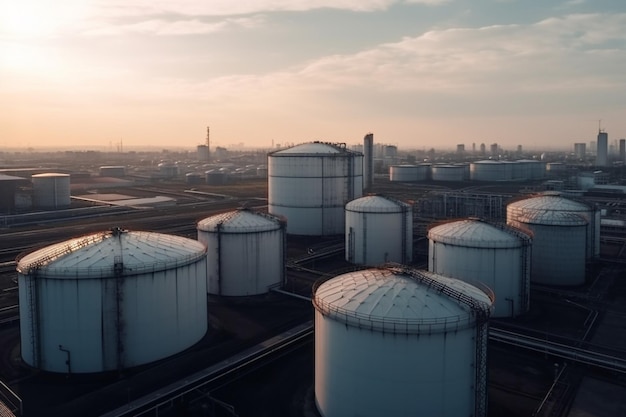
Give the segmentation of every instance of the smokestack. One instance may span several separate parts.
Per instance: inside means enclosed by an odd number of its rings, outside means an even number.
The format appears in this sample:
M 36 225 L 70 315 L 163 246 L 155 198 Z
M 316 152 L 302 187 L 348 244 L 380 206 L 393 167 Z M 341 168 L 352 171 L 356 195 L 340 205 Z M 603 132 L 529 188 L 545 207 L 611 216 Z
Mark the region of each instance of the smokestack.
M 371 188 L 373 184 L 374 171 L 373 168 L 374 167 L 373 160 L 373 142 L 374 140 L 373 133 L 369 133 L 365 135 L 364 140 L 363 146 L 364 152 L 363 165 L 364 187 L 366 190 Z
M 208 125 L 207 127 L 207 160 L 211 161 L 210 160 L 210 129 Z

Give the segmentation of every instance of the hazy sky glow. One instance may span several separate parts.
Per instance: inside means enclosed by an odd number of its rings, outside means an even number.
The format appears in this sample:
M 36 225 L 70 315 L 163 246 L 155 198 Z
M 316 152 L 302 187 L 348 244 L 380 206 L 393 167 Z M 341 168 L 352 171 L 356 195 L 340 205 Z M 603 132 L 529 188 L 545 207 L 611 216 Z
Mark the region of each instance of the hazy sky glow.
M 211 126 L 213 144 L 228 146 L 233 143 L 268 147 L 273 143 L 299 143 L 311 140 L 359 142 L 368 130 L 375 133 L 375 140 L 408 148 L 451 147 L 458 143 L 500 143 L 504 147 L 571 147 L 574 142 L 594 140 L 600 119 L 611 140 L 626 136 L 626 3 L 622 0 L 206 0 L 0 0 L 0 148 L 41 148 L 59 146 L 106 147 L 123 139 L 125 147 L 151 145 L 159 147 L 193 147 L 203 141 L 207 124 Z

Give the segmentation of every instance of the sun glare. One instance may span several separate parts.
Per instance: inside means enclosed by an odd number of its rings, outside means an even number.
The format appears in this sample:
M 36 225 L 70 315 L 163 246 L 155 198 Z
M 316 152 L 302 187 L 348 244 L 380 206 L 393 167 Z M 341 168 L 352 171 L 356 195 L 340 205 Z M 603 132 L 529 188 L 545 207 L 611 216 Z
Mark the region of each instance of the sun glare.
M 27 37 L 36 36 L 44 33 L 50 28 L 50 24 L 46 22 L 45 10 L 38 8 L 33 2 L 23 1 L 7 1 L 2 3 L 0 10 L 0 33 L 5 36 L 16 37 Z
M 82 17 L 86 10 L 86 5 L 77 0 L 64 0 L 56 2 L 44 0 L 1 0 L 0 5 L 0 38 L 11 38 L 15 39 L 24 38 L 34 38 L 55 35 Z

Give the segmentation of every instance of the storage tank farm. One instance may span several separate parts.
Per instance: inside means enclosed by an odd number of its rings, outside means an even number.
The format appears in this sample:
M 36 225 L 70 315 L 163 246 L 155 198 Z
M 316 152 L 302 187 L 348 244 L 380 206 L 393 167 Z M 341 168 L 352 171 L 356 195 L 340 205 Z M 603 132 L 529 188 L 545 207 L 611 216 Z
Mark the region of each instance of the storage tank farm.
M 530 229 L 533 234 L 533 244 L 531 260 L 531 281 L 543 284 L 568 286 L 584 284 L 585 280 L 585 261 L 594 257 L 599 251 L 599 211 L 594 207 L 579 202 L 564 198 L 557 194 L 552 193 L 532 197 L 507 204 L 507 224 L 517 227 Z
M 452 221 L 432 227 L 428 232 L 429 248 L 428 271 L 470 282 L 479 281 L 492 289 L 496 297 L 492 317 L 499 318 L 514 317 L 529 311 L 530 283 L 531 233 L 505 225 L 490 223 L 476 219 Z
M 345 144 L 336 144 L 317 142 L 311 142 L 276 151 L 268 154 L 268 213 L 285 217 L 287 221 L 287 233 L 297 235 L 322 236 L 343 234 L 345 225 L 344 210 L 346 203 L 363 195 L 363 154 L 346 149 Z
M 348 203 L 345 208 L 346 223 L 345 230 L 345 259 L 355 264 L 372 266 L 390 262 L 405 264 L 412 262 L 413 242 L 413 226 L 412 208 L 410 204 L 384 196 L 372 195 L 359 198 Z
M 471 416 L 482 417 L 486 416 L 487 386 L 487 328 L 493 295 L 463 281 L 405 267 L 386 266 L 382 268 L 366 269 L 340 275 L 325 282 L 314 289 L 313 304 L 315 308 L 315 376 L 314 389 L 317 408 L 323 417 L 350 416 Z
M 20 314 L 21 352 L 25 364 L 40 370 L 58 373 L 94 373 L 124 369 L 152 362 L 178 353 L 190 347 L 203 338 L 207 329 L 206 269 L 206 249 L 200 242 L 187 238 L 156 233 L 114 229 L 75 238 L 40 249 L 19 258 L 17 263 Z
M 62 173 L 44 173 L 31 176 L 33 188 L 33 205 L 38 208 L 47 209 L 56 209 L 69 207 L 71 202 L 70 187 L 70 175 Z
M 270 291 L 271 287 L 280 285 L 284 282 L 286 225 L 284 219 L 271 215 L 246 209 L 242 209 L 216 215 L 199 221 L 197 225 L 198 241 L 207 246 L 207 289 L 209 294 L 224 296 L 248 296 L 264 294 Z

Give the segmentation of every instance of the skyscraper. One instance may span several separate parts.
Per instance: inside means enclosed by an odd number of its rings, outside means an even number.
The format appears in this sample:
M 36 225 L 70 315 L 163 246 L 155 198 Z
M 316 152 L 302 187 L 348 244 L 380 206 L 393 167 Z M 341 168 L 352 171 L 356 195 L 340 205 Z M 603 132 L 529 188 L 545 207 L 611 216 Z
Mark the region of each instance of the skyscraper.
M 580 160 L 585 158 L 586 154 L 586 143 L 575 143 L 574 146 L 574 153 L 576 158 Z
M 363 165 L 364 189 L 368 189 L 372 187 L 373 181 L 374 172 L 373 155 L 374 151 L 373 147 L 374 141 L 373 133 L 369 133 L 364 136 L 363 148 L 364 152 Z
M 608 136 L 607 132 L 600 130 L 597 137 L 597 147 L 596 166 L 600 167 L 607 166 L 608 162 L 607 154 L 608 150 Z

